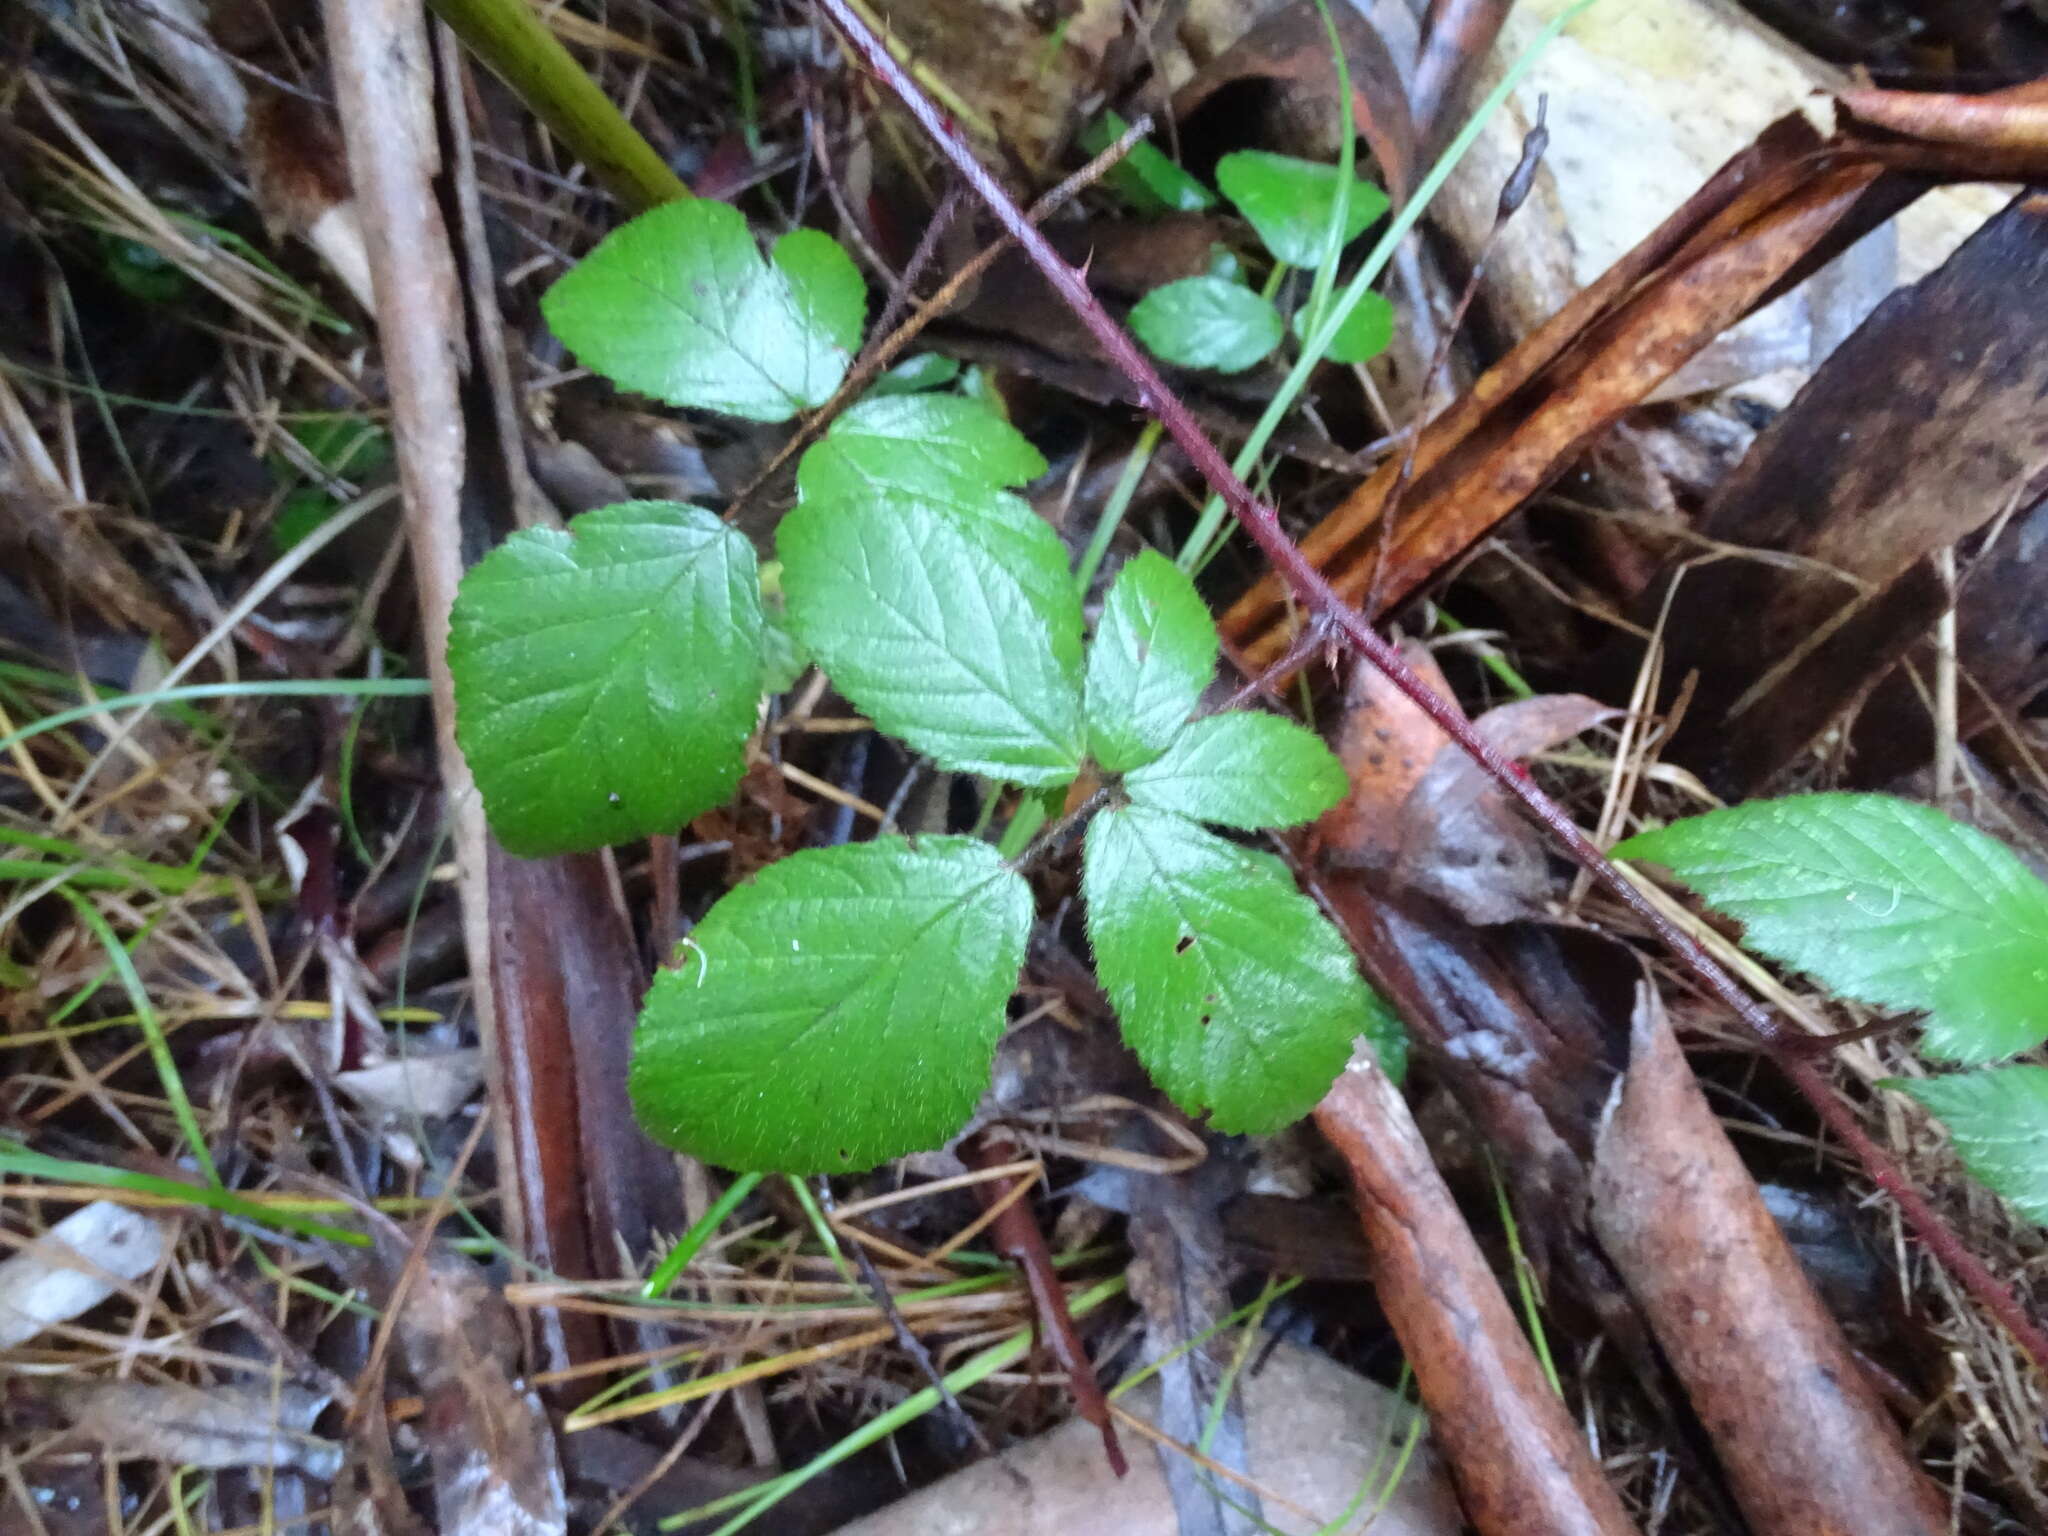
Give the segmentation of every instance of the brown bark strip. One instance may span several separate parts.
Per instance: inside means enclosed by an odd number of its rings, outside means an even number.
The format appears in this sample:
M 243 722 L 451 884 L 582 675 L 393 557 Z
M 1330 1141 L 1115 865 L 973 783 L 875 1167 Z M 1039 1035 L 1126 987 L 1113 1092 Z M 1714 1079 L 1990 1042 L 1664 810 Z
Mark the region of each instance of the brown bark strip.
M 1391 458 L 1308 535 L 1301 548 L 1341 596 L 1371 605 L 1370 617 L 1399 605 L 1563 470 L 1575 456 L 1726 328 L 1773 294 L 1815 256 L 1864 231 L 1909 196 L 1902 183 L 1884 183 L 1874 160 L 1829 150 L 1803 117 L 1782 119 L 1724 168 L 1650 236 L 1474 384 L 1473 389 L 1420 431 L 1396 526 L 1383 529 L 1379 514 L 1402 471 L 1401 455 Z M 1265 667 L 1284 652 L 1292 630 L 1285 582 L 1270 572 L 1225 613 L 1220 628 L 1254 667 Z
M 1697 671 L 1698 688 L 1668 752 L 1727 794 L 1757 793 L 1846 712 L 1923 636 L 1950 599 L 1929 558 L 2048 489 L 2048 422 L 2039 405 L 2048 383 L 2048 195 L 2019 196 L 1923 281 L 1888 298 L 1834 353 L 1716 490 L 1697 523 L 1700 534 L 1718 543 L 1800 556 L 1801 563 L 1738 560 L 1675 565 L 1646 590 L 1635 617 L 1653 622 L 1670 591 L 1663 674 L 1674 683 Z M 2023 595 L 2026 571 L 2008 571 L 2005 586 L 1962 595 L 1963 604 L 2000 603 Z M 1602 666 L 1607 678 L 1632 675 L 1639 650 L 1624 644 Z M 1924 726 L 1927 711 L 1914 700 L 1903 719 Z M 1885 737 L 1899 734 L 1899 713 L 1880 723 Z M 1745 615 L 1739 626 L 1716 621 L 1729 612 Z
M 1108 1463 L 1119 1478 L 1128 1471 L 1106 1400 L 1067 1307 L 1065 1295 L 1038 1223 L 1024 1197 L 1004 1201 L 1027 1176 L 979 1181 L 972 1187 L 986 1209 L 1002 1206 L 990 1229 L 996 1251 L 1017 1264 L 1032 1298 L 1040 1337 L 1068 1377 L 1077 1415 L 1100 1431 Z M 963 1161 L 976 1170 L 999 1167 L 1017 1160 L 1022 1153 L 1014 1140 L 1000 1130 L 986 1130 L 968 1138 L 958 1150 Z
M 412 0 L 329 0 L 326 21 L 350 173 L 363 212 L 410 548 L 421 608 L 422 647 L 432 683 L 437 745 L 461 882 L 465 938 L 481 1037 L 489 1053 L 500 1166 L 512 1182 L 505 1213 L 510 1239 L 539 1264 L 572 1279 L 612 1273 L 618 1240 L 643 1251 L 663 1172 L 633 1128 L 624 1097 L 624 1055 L 641 982 L 629 939 L 594 858 L 523 864 L 491 845 L 473 780 L 453 736 L 454 700 L 445 657 L 448 616 L 463 569 L 462 492 L 470 467 L 461 378 L 467 331 L 455 256 L 437 197 L 438 160 L 431 57 L 419 5 Z M 540 1364 L 551 1369 L 609 1351 L 595 1319 L 545 1313 Z
M 1349 1166 L 1372 1259 L 1377 1295 L 1411 1365 L 1440 1450 L 1453 1473 L 1468 1519 L 1483 1536 L 1622 1536 L 1635 1528 L 1543 1372 L 1440 1175 L 1398 1091 L 1374 1063 L 1357 1058 L 1315 1111 L 1316 1123 Z
M 1593 1173 L 1595 1229 L 1645 1311 L 1711 1436 L 1755 1536 L 1935 1536 L 1950 1529 L 1944 1501 L 1911 1461 L 1899 1435 L 1817 1297 L 1701 1092 L 1668 1027 L 1653 989 L 1640 991 L 1633 1031 L 1633 1059 L 1601 1130 Z
M 1977 95 L 1871 89 L 1844 91 L 1840 96 L 1841 105 L 1854 117 L 1865 123 L 1921 139 L 2023 150 L 2048 150 L 2048 77 L 1993 92 Z

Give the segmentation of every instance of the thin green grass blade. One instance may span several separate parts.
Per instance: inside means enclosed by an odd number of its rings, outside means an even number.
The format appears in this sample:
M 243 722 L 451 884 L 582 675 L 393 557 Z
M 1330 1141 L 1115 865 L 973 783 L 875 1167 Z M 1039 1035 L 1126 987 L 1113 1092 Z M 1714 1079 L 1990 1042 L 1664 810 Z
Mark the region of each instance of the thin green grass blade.
M 371 1241 L 366 1235 L 335 1226 L 216 1187 L 202 1186 L 107 1165 L 54 1158 L 14 1145 L 0 1144 L 0 1174 L 46 1179 L 50 1181 L 148 1194 L 175 1202 L 210 1209 L 262 1226 L 291 1230 L 304 1235 L 353 1247 L 368 1247 Z
M 1354 308 L 1385 269 L 1400 241 L 1408 234 L 1493 114 L 1498 111 L 1555 37 L 1594 0 L 1577 0 L 1548 24 L 1487 95 L 1408 200 L 1392 217 L 1381 237 L 1339 297 L 1323 308 L 1318 324 L 1304 342 L 1300 356 L 1270 400 L 1231 467 L 1241 479 L 1259 459 L 1274 432 L 1300 396 L 1316 364 Z M 1190 573 L 1201 568 L 1220 546 L 1228 511 L 1221 497 L 1212 495 L 1182 550 L 1179 562 Z
M 940 1406 L 940 1390 L 929 1385 L 860 1427 L 804 1465 L 757 1488 L 749 1489 L 663 1519 L 659 1529 L 674 1530 L 743 1504 L 738 1513 L 715 1531 L 712 1536 L 732 1536 L 814 1477 Z M 945 1387 L 957 1396 L 1024 1356 L 1031 1345 L 1032 1331 L 1025 1327 L 1008 1339 L 986 1349 L 944 1377 Z M 1096 1284 L 1072 1299 L 1068 1311 L 1077 1318 L 1125 1290 L 1125 1278 L 1117 1275 Z
M 125 944 L 90 900 L 67 886 L 58 888 L 104 947 L 115 972 L 130 999 L 174 1117 L 209 1185 L 218 1191 L 224 1187 L 178 1069 L 172 1057 L 164 1030 Z

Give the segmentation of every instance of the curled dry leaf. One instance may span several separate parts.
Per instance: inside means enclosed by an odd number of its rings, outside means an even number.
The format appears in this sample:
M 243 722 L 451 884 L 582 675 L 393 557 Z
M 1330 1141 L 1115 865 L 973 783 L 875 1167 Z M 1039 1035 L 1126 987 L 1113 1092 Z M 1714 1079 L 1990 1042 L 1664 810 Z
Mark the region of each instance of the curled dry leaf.
M 1333 867 L 1373 872 L 1394 886 L 1429 895 L 1475 924 L 1494 924 L 1542 915 L 1553 885 L 1545 843 L 1471 758 L 1449 746 L 1449 738 L 1374 667 L 1355 667 L 1338 746 L 1353 789 L 1319 826 L 1320 843 Z M 1524 758 L 1570 739 L 1617 712 L 1580 695 L 1555 695 L 1498 706 L 1474 723 L 1482 735 L 1509 757 Z M 1407 660 L 1447 698 L 1450 687 L 1424 647 L 1410 641 L 1403 649 Z
M 1944 1501 L 1918 1469 L 1767 1208 L 1675 1042 L 1653 988 L 1639 990 L 1629 1069 L 1618 1085 L 1598 1137 L 1593 1180 L 1593 1227 L 1651 1322 L 1714 1444 L 1754 1531 L 1855 1531 L 1861 1536 L 1932 1536 L 1949 1528 Z
M 436 1491 L 437 1529 L 444 1536 L 557 1536 L 566 1530 L 565 1493 L 551 1426 L 536 1395 L 519 1380 L 520 1329 L 509 1307 L 477 1266 L 452 1250 L 436 1247 L 411 1280 L 396 1328 L 396 1342 L 426 1404 L 421 1427 L 427 1442 Z M 379 1227 L 380 1258 L 394 1278 L 403 1266 L 406 1252 Z
M 415 1117 L 432 1120 L 457 1112 L 481 1086 L 484 1068 L 482 1049 L 464 1048 L 449 1051 L 392 1056 L 376 1064 L 335 1074 L 335 1085 L 365 1110 L 381 1118 L 409 1123 Z
M 1705 540 L 1792 557 L 1695 562 L 1687 549 L 1644 591 L 1633 617 L 1654 624 L 1665 607 L 1663 675 L 1672 685 L 1696 671 L 1699 686 L 1666 753 L 1730 796 L 1755 794 L 1853 709 L 1858 709 L 1857 772 L 1911 772 L 1934 747 L 1919 683 L 1872 688 L 1921 639 L 1951 602 L 1934 560 L 2015 508 L 2028 509 L 2048 482 L 2048 423 L 2039 406 L 2048 385 L 2048 309 L 2039 299 L 2048 275 L 2048 197 L 2035 193 L 2018 196 L 1925 280 L 1888 298 L 1836 351 L 1716 488 L 1693 526 Z M 1972 680 L 1959 707 L 1966 730 L 2020 710 L 2039 687 L 2040 563 L 2020 540 L 2018 519 L 1982 562 L 1969 561 L 1957 598 L 1959 659 Z M 1640 648 L 1623 644 L 1600 666 L 1602 689 L 1634 672 Z
M 332 1480 L 342 1463 L 338 1444 L 306 1432 L 328 1403 L 327 1395 L 292 1385 L 208 1386 L 130 1381 L 98 1381 L 65 1385 L 58 1394 L 77 1432 L 103 1444 L 111 1456 L 144 1458 L 191 1468 L 263 1467 L 298 1471 L 318 1480 Z
M 1248 82 L 1265 82 L 1273 86 L 1293 130 L 1280 148 L 1315 159 L 1335 159 L 1341 131 L 1336 76 L 1325 14 L 1307 0 L 1297 0 L 1271 12 L 1212 60 L 1174 94 L 1171 116 L 1184 122 L 1220 90 Z M 1365 14 L 1348 5 L 1329 8 L 1343 47 L 1351 79 L 1354 121 L 1370 147 L 1396 206 L 1405 200 L 1415 176 L 1415 133 L 1402 80 L 1386 43 Z
M 1531 1531 L 1573 1532 L 1581 1536 L 1632 1536 L 1635 1528 L 1560 1398 L 1553 1392 L 1490 1267 L 1443 1181 L 1399 1091 L 1377 1067 L 1362 1057 L 1343 1073 L 1316 1112 L 1315 1122 L 1346 1162 L 1354 1185 L 1379 1299 L 1416 1375 L 1418 1389 L 1473 1526 L 1485 1536 L 1518 1536 Z
M 23 1344 L 51 1325 L 74 1318 L 108 1298 L 122 1281 L 134 1280 L 155 1268 L 169 1249 L 164 1229 L 149 1217 L 107 1201 L 96 1201 L 75 1211 L 0 1264 L 0 1350 Z

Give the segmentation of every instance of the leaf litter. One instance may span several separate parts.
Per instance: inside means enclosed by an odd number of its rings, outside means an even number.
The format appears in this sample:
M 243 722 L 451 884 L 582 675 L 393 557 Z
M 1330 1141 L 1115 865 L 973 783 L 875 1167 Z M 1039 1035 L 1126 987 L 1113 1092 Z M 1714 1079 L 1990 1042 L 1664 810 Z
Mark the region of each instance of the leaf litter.
M 459 930 L 427 718 L 413 702 L 248 698 L 166 707 L 110 748 L 109 721 L 90 717 L 9 752 L 6 1043 L 9 1141 L 98 1173 L 69 1183 L 9 1171 L 9 1366 L 63 1385 L 16 1397 L 9 1497 L 66 1486 L 80 1445 L 101 1446 L 132 1521 L 180 1510 L 199 1529 L 317 1518 L 328 1502 L 374 1510 L 379 1529 L 585 1528 L 617 1504 L 640 1521 L 777 1494 L 773 1529 L 827 1529 L 966 1454 L 939 1417 L 787 1487 L 774 1482 L 928 1383 L 895 1346 L 864 1281 L 841 1272 L 772 1180 L 721 1213 L 680 1282 L 651 1300 L 637 1292 L 660 1244 L 628 1250 L 589 1221 L 578 1272 L 519 1275 L 518 1174 L 485 1142 L 462 1179 L 447 1178 L 501 1084 L 476 1095 L 474 1003 L 459 959 L 434 961 L 418 941 Z M 241 199 L 218 80 L 182 61 L 152 10 L 109 9 L 102 34 L 48 20 L 25 22 L 35 104 L 25 138 L 44 179 L 24 192 L 57 236 L 31 263 L 48 326 L 10 327 L 0 341 L 8 498 L 21 496 L 30 576 L 1 595 L 11 644 L 0 676 L 2 731 L 102 693 L 148 689 L 254 583 L 290 491 L 271 452 L 282 420 L 321 411 L 387 430 L 360 348 L 375 334 L 348 294 L 367 292 L 313 217 L 275 220 Z M 1615 725 L 1625 699 L 1579 666 L 1641 588 L 1630 575 L 1698 552 L 1681 527 L 1645 532 L 1602 503 L 1646 482 L 1595 453 L 1586 477 L 1546 494 L 1536 486 L 1613 416 L 1617 433 L 1696 429 L 1683 411 L 1651 420 L 1636 373 L 1575 407 L 1547 406 L 1607 366 L 1548 362 L 1517 384 L 1515 432 L 1498 501 L 1460 508 L 1491 425 L 1470 409 L 1431 428 L 1391 548 L 1405 575 L 1368 580 L 1391 605 L 1406 589 L 1488 627 L 1455 637 L 1411 606 L 1402 622 L 1433 640 L 1444 690 L 1584 819 L 1605 821 L 1617 783 L 1636 787 L 1613 811 L 1617 830 L 1706 808 L 1688 756 L 1656 720 Z M 962 833 L 1019 814 L 1016 795 L 998 795 L 957 769 L 917 773 L 813 673 L 770 702 L 738 810 L 677 805 L 649 845 L 628 845 L 588 885 L 584 912 L 625 910 L 623 987 L 768 853 L 860 835 Z M 1096 1167 L 1157 1193 L 1169 1175 L 1136 1127 L 1175 1117 L 1103 1046 L 1109 1010 L 1090 975 L 1074 866 L 1056 854 L 1027 871 L 1039 903 L 1014 1002 L 996 1051 L 1009 1102 L 1038 1116 L 1018 1156 L 1044 1159 L 1052 1187 L 1020 1197 L 1053 1234 L 1054 1273 L 1075 1294 L 1123 1270 L 1139 1242 L 1127 1198 L 1098 1206 L 1074 1179 Z M 1416 737 L 1397 796 L 1322 837 L 1345 876 L 1386 880 L 1479 926 L 1484 946 L 1466 957 L 1504 996 L 1525 985 L 1542 1005 L 1559 952 L 1594 996 L 1590 1016 L 1615 1019 L 1613 949 L 1587 962 L 1568 933 L 1553 951 L 1529 935 L 1563 915 L 1628 937 L 1628 919 L 1600 897 L 1571 907 L 1540 842 L 1439 735 Z M 926 168 L 876 148 L 865 107 L 831 93 L 821 157 L 787 97 L 753 90 L 788 54 L 708 68 L 702 42 L 658 25 L 644 40 L 565 11 L 556 26 L 615 100 L 649 60 L 643 82 L 682 127 L 686 159 L 774 196 L 746 204 L 753 228 L 787 233 L 774 206 L 803 206 L 830 179 L 898 272 L 909 257 L 905 199 Z M 2039 1381 L 1974 1307 L 1917 1254 L 1886 1267 L 1900 1318 L 1877 1343 L 1890 1410 L 1919 1424 L 1916 1447 L 1972 1521 L 2037 1518 Z M 891 1177 L 843 1182 L 831 1221 L 890 1286 L 903 1321 L 947 1376 L 990 1343 L 1029 1337 L 1030 1291 L 976 1230 L 978 1176 L 938 1148 L 920 1148 Z M 343 678 L 331 657 L 403 668 L 405 554 L 393 523 L 373 513 L 212 650 L 207 676 Z M 1580 1416 L 1598 1425 L 1618 1488 L 1641 1529 L 1721 1529 L 1668 1405 L 1645 1395 L 1611 1364 L 1627 1339 L 1592 1286 L 1547 1293 L 1536 1328 L 1579 1372 L 1570 1380 Z M 1979 1252 L 2011 1274 L 2038 1264 L 2040 1231 L 1958 1175 L 1999 1156 L 1908 1048 L 1884 1030 L 1840 1048 L 1847 1093 Z M 1008 359 L 965 376 L 999 394 L 1032 453 L 990 473 L 1020 541 L 1084 545 L 1133 451 L 1135 424 Z M 510 98 L 464 172 L 518 255 L 507 262 L 498 302 L 549 391 L 535 295 L 571 256 L 622 222 L 577 191 Z M 1084 1346 L 1111 1381 L 1201 1332 L 1261 1285 L 1272 1249 L 1202 1223 L 1186 1257 L 1220 1265 L 1229 1292 L 1194 1311 L 1163 1306 L 1173 1287 L 1133 1278 L 1138 1314 L 1120 1302 L 1080 1318 Z M 1756 1084 L 1721 1018 L 1660 975 L 1679 1036 L 1752 1169 L 1810 1176 L 1811 1124 Z M 1503 1132 L 1447 1090 L 1425 1050 L 1416 1105 L 1454 1192 L 1489 1245 L 1516 1231 L 1565 1274 L 1580 1230 L 1523 1187 L 1504 1229 L 1475 1143 Z M 2001 833 L 2024 853 L 2033 817 L 2014 786 L 2038 779 L 2024 674 L 1998 675 L 2003 694 L 1946 783 L 1902 781 L 1908 794 L 2002 808 Z M 200 1186 L 103 945 L 58 890 L 88 898 L 132 955 L 184 1089 L 239 1205 L 223 1215 L 175 1194 Z M 1311 7 L 1293 7 L 1292 31 L 1220 41 L 1190 108 L 1243 83 L 1327 108 L 1334 86 Z M 960 1400 L 1000 1444 L 1066 1413 L 1055 1364 L 1024 1351 L 960 1389 Z M 1105 570 L 1130 576 L 1172 555 L 1191 486 L 1169 452 L 1136 480 Z M 1418 385 L 1375 373 L 1369 389 L 1321 381 L 1315 451 L 1331 463 L 1413 420 Z M 1354 1277 L 1346 1291 L 1258 1314 L 1392 1382 L 1390 1338 Z M 2018 90 L 1986 139 L 1960 103 L 1938 92 L 1916 100 L 1918 118 L 1881 96 L 1849 98 L 1855 118 L 2012 157 L 2028 138 L 2029 95 Z M 349 1203 L 308 1179 L 319 1174 L 387 1207 L 401 1224 L 445 1218 L 386 1254 L 381 1279 L 356 1285 L 341 1247 L 281 1218 L 365 1229 Z M 336 823 L 313 860 L 340 859 L 331 903 L 279 854 L 290 806 L 316 783 Z M 1415 131 L 1354 58 L 1360 118 L 1390 186 L 1412 185 Z M 1212 802 L 1149 808 L 1248 824 L 1314 817 L 1313 775 L 1245 776 L 1267 795 L 1226 816 Z M 98 257 L 101 234 L 155 250 L 186 286 L 184 298 L 141 300 L 120 290 Z M 1079 646 L 1050 670 L 1074 698 L 1072 743 L 1090 748 L 1137 722 L 1135 709 L 1099 704 Z M 1211 1460 L 1257 1483 L 1268 1520 L 1287 1520 L 1289 1486 L 1260 1447 L 1261 1371 L 1246 1368 L 1251 1457 L 1211 1445 Z M 288 48 L 215 19 L 214 39 L 286 76 L 320 55 L 318 31 L 293 32 Z M 367 1413 L 330 1406 L 332 1372 L 346 1379 L 370 1360 L 377 1311 L 408 1295 L 381 1381 L 356 1383 Z M 775 441 L 763 427 L 661 413 L 727 467 Z M 1794 974 L 1761 976 L 1825 1030 L 1885 1023 Z M 1275 486 L 1306 525 L 1351 488 L 1298 456 Z M 1284 109 L 1207 149 L 1324 155 Z M 1542 1105 L 1543 1134 L 1565 1141 L 1584 1080 L 1568 1071 L 1518 1084 Z M 758 408 L 786 412 L 829 396 L 845 359 L 814 357 Z M 1167 729 L 1138 725 L 1125 764 L 1170 748 L 1210 670 L 1184 669 Z M 666 1236 L 704 1218 L 727 1175 L 692 1159 Z M 1333 701 L 1326 678 L 1314 717 L 1339 743 L 1355 796 L 1363 760 L 1346 746 L 1364 707 Z M 109 173 L 170 118 L 217 125 L 188 144 L 151 148 L 142 175 Z M 1861 1084 L 1894 1077 L 1954 1120 L 1955 1150 L 1931 1122 Z M 845 274 L 815 276 L 811 306 L 855 338 Z M 1139 69 L 1079 28 L 1060 70 Z M 1233 1142 L 1194 1129 L 1225 1187 L 1256 1185 Z M 577 1213 L 579 1147 L 601 1143 L 572 1122 L 553 1199 Z M 1521 668 L 1546 690 L 1527 705 L 1499 705 L 1494 661 Z M 1165 1451 L 1214 1511 L 1232 1483 L 1187 1454 Z M 1256 575 L 1234 553 L 1201 586 L 1203 603 L 1223 602 Z M 1627 319 L 1588 305 L 1556 334 L 1598 341 Z M 290 114 L 258 112 L 257 151 L 289 158 Z M 898 396 L 920 434 L 966 396 Z M 534 933 L 568 946 L 570 906 L 541 896 Z M 1810 753 L 1790 758 L 1800 787 L 1831 787 L 1836 765 Z M 983 337 L 940 331 L 940 351 L 997 357 Z M 1394 291 L 1397 329 L 1442 274 Z M 577 1003 L 587 975 L 547 972 L 532 979 Z M 1034 592 L 1049 604 L 1066 562 L 1033 564 Z M 1468 1051 L 1495 1072 L 1520 1070 L 1516 1047 Z M 1107 226 L 1134 218 L 1099 192 L 1090 211 Z M 1310 1157 L 1309 1188 L 1339 1187 L 1334 1166 Z M 1477 529 L 1496 540 L 1444 581 Z M 1996 636 L 1973 642 L 1966 668 L 1995 657 Z M 601 393 L 594 414 L 646 413 Z M 1880 722 L 1901 718 L 1898 698 L 1874 694 Z

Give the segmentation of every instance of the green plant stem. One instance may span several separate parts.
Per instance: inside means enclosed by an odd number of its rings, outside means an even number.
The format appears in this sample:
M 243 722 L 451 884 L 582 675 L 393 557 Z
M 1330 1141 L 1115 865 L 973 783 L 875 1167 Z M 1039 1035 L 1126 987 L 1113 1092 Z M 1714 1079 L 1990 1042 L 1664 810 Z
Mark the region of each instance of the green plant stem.
M 1103 509 L 1076 572 L 1076 584 L 1084 599 L 1115 535 L 1125 516 L 1164 431 L 1155 418 L 1146 423 L 1130 453 Z
M 1387 227 L 1340 295 L 1314 312 L 1317 321 L 1305 337 L 1299 357 L 1262 413 L 1230 467 L 1232 475 L 1242 481 L 1304 389 L 1315 368 L 1353 310 L 1383 272 L 1398 247 L 1495 112 L 1499 109 L 1549 43 L 1592 0 L 1579 0 L 1550 22 L 1477 108 L 1407 201 L 1395 212 Z M 1222 493 L 1211 495 L 1179 559 L 1184 569 L 1198 571 L 1221 545 L 1230 512 Z
M 1355 182 L 1356 126 L 1352 85 L 1347 54 L 1327 0 L 1314 0 L 1324 26 L 1333 58 L 1341 125 L 1337 185 L 1331 208 L 1323 258 L 1314 273 L 1307 305 L 1306 336 L 1320 335 L 1313 323 L 1321 317 L 1333 291 L 1344 244 L 1343 235 Z M 1318 363 L 1335 332 L 1331 330 L 1317 347 L 1303 347 L 1302 360 Z
M 219 1191 L 224 1185 L 172 1055 L 160 1021 L 128 951 L 107 920 L 88 898 L 63 885 L 58 892 L 67 899 L 107 952 L 108 958 L 128 995 L 173 1114 L 209 1186 Z
M 676 1244 L 646 1281 L 641 1294 L 648 1299 L 657 1299 L 664 1295 L 722 1224 L 756 1187 L 763 1176 L 756 1171 L 740 1175 Z
M 368 1247 L 371 1241 L 367 1236 L 255 1201 L 231 1191 L 105 1165 L 52 1158 L 16 1145 L 0 1144 L 0 1173 L 100 1188 L 118 1189 L 151 1195 L 181 1204 L 204 1207 L 260 1225 L 297 1231 L 306 1235 L 355 1247 Z
M 808 1463 L 756 1488 L 747 1489 L 661 1520 L 660 1529 L 666 1531 L 697 1522 L 744 1504 L 733 1518 L 719 1527 L 712 1536 L 732 1536 L 774 1505 L 818 1475 L 940 1406 L 940 1388 L 929 1385 L 855 1430 Z M 1022 1358 L 1031 1346 L 1032 1330 L 1024 1327 L 1010 1338 L 988 1348 L 942 1378 L 946 1389 L 958 1395 Z M 1115 1275 L 1076 1295 L 1069 1303 L 1069 1313 L 1078 1318 L 1126 1289 L 1125 1278 Z
M 825 1254 L 851 1293 L 859 1294 L 863 1289 L 844 1253 L 836 1235 L 804 1178 L 790 1174 L 785 1181 L 804 1213 Z
M 1544 1374 L 1557 1395 L 1563 1397 L 1563 1389 L 1549 1345 L 1542 1317 L 1542 1299 L 1535 1286 L 1533 1270 L 1520 1238 L 1519 1229 L 1506 1187 L 1489 1151 L 1487 1160 L 1499 1213 L 1508 1242 L 1510 1259 L 1527 1329 Z
M 591 172 L 601 186 L 635 212 L 693 195 L 524 0 L 429 0 L 432 9 L 456 35 Z
M 1057 786 L 1048 791 L 1023 793 L 997 845 L 998 856 L 1007 861 L 1014 861 L 1029 844 L 1030 840 L 1063 804 L 1066 786 Z

